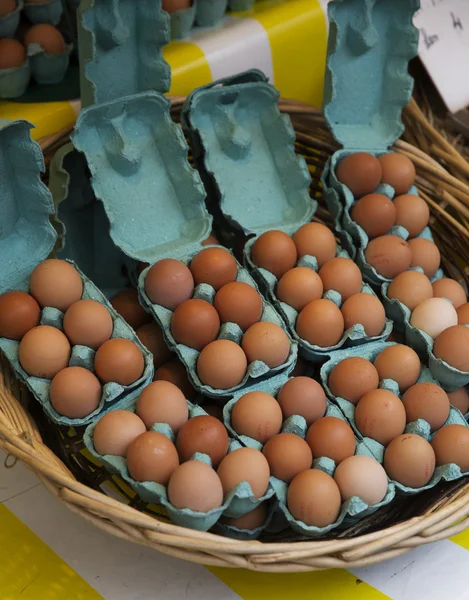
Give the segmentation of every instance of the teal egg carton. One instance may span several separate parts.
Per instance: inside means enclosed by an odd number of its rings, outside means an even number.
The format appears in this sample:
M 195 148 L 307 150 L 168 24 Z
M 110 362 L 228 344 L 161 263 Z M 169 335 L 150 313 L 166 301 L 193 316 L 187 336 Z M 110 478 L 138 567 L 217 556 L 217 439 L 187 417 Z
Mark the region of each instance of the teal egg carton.
M 189 35 L 194 25 L 196 18 L 198 4 L 199 0 L 193 0 L 192 4 L 190 7 L 173 12 L 169 15 L 170 21 L 171 39 L 178 40 L 183 39 Z
M 222 79 L 197 89 L 189 95 L 183 108 L 182 119 L 190 138 L 195 161 L 208 190 L 212 190 L 223 215 L 229 226 L 242 233 L 259 235 L 270 229 L 278 229 L 291 233 L 310 220 L 316 211 L 317 203 L 309 197 L 310 176 L 305 160 L 296 154 L 294 149 L 295 133 L 288 116 L 280 113 L 278 106 L 279 92 L 268 81 L 264 74 L 257 70 L 250 70 L 235 76 Z
M 259 526 L 253 529 L 241 529 L 231 525 L 222 519 L 216 523 L 213 529 L 213 532 L 224 537 L 245 541 L 254 540 L 258 539 L 261 534 L 265 531 L 269 531 L 271 524 L 275 518 L 277 509 L 277 504 L 274 497 L 273 501 L 266 501 L 269 505 L 266 520 Z
M 251 10 L 255 4 L 255 0 L 229 0 L 229 11 L 234 12 L 243 12 Z
M 9 38 L 13 37 L 19 25 L 21 16 L 21 12 L 23 9 L 24 4 L 24 0 L 17 0 L 17 4 L 16 9 L 12 12 L 0 18 L 0 38 Z
M 24 94 L 29 84 L 31 76 L 31 67 L 29 59 L 27 57 L 25 61 L 20 67 L 4 69 L 0 69 L 0 99 L 14 99 Z
M 33 79 L 39 84 L 50 85 L 60 83 L 64 78 L 70 63 L 70 55 L 73 49 L 73 44 L 68 44 L 64 52 L 60 54 L 48 54 L 38 43 L 33 43 L 28 46 L 27 51 L 31 66 L 31 71 Z
M 187 509 L 177 509 L 170 503 L 165 486 L 154 482 L 139 482 L 133 479 L 128 471 L 126 459 L 122 457 L 109 455 L 101 455 L 95 450 L 93 442 L 93 434 L 97 423 L 92 423 L 85 431 L 83 439 L 86 447 L 94 457 L 100 461 L 109 472 L 119 474 L 130 486 L 144 502 L 160 504 L 166 509 L 170 518 L 175 524 L 207 532 L 222 516 L 239 517 L 253 510 L 261 503 L 272 497 L 274 493 L 270 487 L 262 498 L 254 498 L 250 485 L 246 482 L 241 482 L 225 497 L 222 506 L 207 512 L 203 513 Z M 155 423 L 150 430 L 164 434 L 174 443 L 175 436 L 170 426 L 164 423 Z M 187 401 L 189 409 L 189 418 L 208 415 L 202 408 Z M 211 466 L 210 458 L 204 454 L 196 453 L 191 460 L 200 460 Z M 135 412 L 137 398 L 122 408 L 131 412 Z M 231 440 L 228 452 L 233 451 L 242 446 Z
M 161 8 L 161 0 L 112 0 L 105 2 L 98 0 L 82 0 L 78 12 L 79 51 L 82 107 L 104 102 L 150 90 L 168 92 L 170 85 L 170 68 L 163 58 L 161 49 L 170 41 L 170 27 L 168 14 Z
M 353 429 L 356 435 L 369 449 L 372 454 L 379 462 L 383 463 L 385 450 L 384 446 L 375 440 L 362 436 L 355 423 L 355 405 L 343 398 L 334 397 L 328 385 L 328 379 L 334 367 L 347 357 L 358 356 L 373 362 L 379 353 L 386 348 L 396 344 L 390 342 L 386 343 L 377 343 L 364 348 L 348 350 L 338 353 L 321 367 L 321 381 L 328 397 L 338 406 Z M 469 473 L 462 473 L 459 467 L 453 463 L 436 467 L 434 474 L 428 484 L 420 488 L 411 488 L 394 481 L 395 486 L 399 493 L 405 495 L 413 495 L 434 487 L 442 481 L 454 481 Z M 419 435 L 428 441 L 432 439 L 436 432 L 431 432 L 430 424 L 422 418 L 406 425 L 404 433 Z M 469 427 L 468 423 L 460 412 L 455 407 L 451 406 L 448 418 L 442 427 L 451 424 L 457 424 Z M 432 383 L 440 386 L 438 381 L 433 377 L 430 369 L 422 367 L 420 375 L 416 383 Z M 379 388 L 387 390 L 401 397 L 398 384 L 394 380 L 386 379 L 380 381 Z
M 32 24 L 49 24 L 56 27 L 60 22 L 63 12 L 62 0 L 49 0 L 40 4 L 29 3 L 26 1 L 24 7 L 24 13 Z
M 299 312 L 284 302 L 280 301 L 276 294 L 278 279 L 270 272 L 255 265 L 251 257 L 252 249 L 256 238 L 248 240 L 245 246 L 244 255 L 246 264 L 258 281 L 262 289 L 285 322 L 292 337 L 298 343 L 301 356 L 313 362 L 320 362 L 327 358 L 339 349 L 370 343 L 379 340 L 384 340 L 392 333 L 393 323 L 390 319 L 386 319 L 383 330 L 380 335 L 372 337 L 366 335 L 363 325 L 357 324 L 345 331 L 341 339 L 334 347 L 321 347 L 310 343 L 300 337 L 296 331 L 296 323 Z M 317 258 L 313 256 L 303 256 L 295 266 L 300 267 L 306 267 L 318 272 Z M 322 297 L 331 300 L 340 308 L 342 304 L 342 298 L 339 292 L 331 290 L 324 293 Z M 360 293 L 366 293 L 377 297 L 372 288 L 364 282 Z M 349 254 L 338 246 L 335 257 L 350 258 Z
M 228 6 L 228 0 L 197 0 L 196 11 L 196 16 L 195 18 L 196 24 L 202 27 L 213 27 L 222 21 Z
M 412 23 L 413 15 L 420 5 L 419 0 L 399 0 L 389 3 L 378 0 L 334 0 L 327 5 L 330 28 L 324 98 L 324 114 L 334 137 L 343 148 L 330 158 L 322 177 L 324 196 L 329 209 L 333 216 L 345 247 L 351 251 L 358 245 L 357 257 L 353 254 L 369 282 L 380 285 L 386 280 L 364 259 L 364 237 L 346 215 L 354 200 L 350 191 L 336 179 L 335 168 L 342 158 L 356 152 L 367 152 L 377 156 L 386 153 L 403 132 L 402 110 L 410 100 L 413 87 L 413 80 L 408 71 L 408 61 L 418 54 L 418 31 Z M 376 190 L 394 196 L 394 190 L 389 186 L 382 186 Z

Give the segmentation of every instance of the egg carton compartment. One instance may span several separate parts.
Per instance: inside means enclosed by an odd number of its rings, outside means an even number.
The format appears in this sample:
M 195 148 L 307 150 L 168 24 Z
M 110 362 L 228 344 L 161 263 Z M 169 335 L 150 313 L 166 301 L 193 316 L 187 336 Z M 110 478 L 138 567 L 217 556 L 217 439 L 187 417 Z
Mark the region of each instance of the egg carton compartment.
M 0 18 L 0 38 L 9 38 L 13 37 L 15 33 L 18 28 L 20 22 L 21 12 L 24 6 L 24 0 L 17 0 L 17 5 L 15 10 L 8 14 Z M 1 85 L 0 87 L 0 93 L 1 91 Z
M 79 50 L 82 103 L 84 107 L 135 94 L 149 90 L 156 90 L 163 93 L 168 91 L 170 86 L 170 68 L 163 58 L 162 49 L 170 40 L 170 31 L 169 16 L 162 9 L 160 0 L 122 0 L 103 3 L 99 0 L 82 0 L 78 13 Z M 124 70 L 121 65 L 127 65 Z
M 45 2 L 37 3 L 28 3 L 26 0 L 24 7 L 24 12 L 30 22 L 34 24 L 49 24 L 53 26 L 57 26 L 60 23 L 63 12 L 62 0 L 49 0 Z
M 192 4 L 190 7 L 173 12 L 169 14 L 170 21 L 171 39 L 174 40 L 178 40 L 183 39 L 189 35 L 195 23 L 199 0 L 193 0 Z
M 70 58 L 73 48 L 73 44 L 67 44 L 64 52 L 60 54 L 48 54 L 37 42 L 29 45 L 27 51 L 31 67 L 31 73 L 34 80 L 39 84 L 44 84 L 49 85 L 61 82 L 64 78 L 69 66 Z
M 249 364 L 246 374 L 240 384 L 232 388 L 224 390 L 215 389 L 202 383 L 197 374 L 197 362 L 200 352 L 183 344 L 176 343 L 171 331 L 171 325 L 172 311 L 151 302 L 145 291 L 145 279 L 150 268 L 146 268 L 140 275 L 139 288 L 141 303 L 149 309 L 163 330 L 164 336 L 169 348 L 175 352 L 186 367 L 190 379 L 195 388 L 206 396 L 214 398 L 221 398 L 229 396 L 248 385 L 254 380 L 258 380 L 260 386 L 262 379 L 278 374 L 291 372 L 295 365 L 298 351 L 297 344 L 290 339 L 291 344 L 289 354 L 285 363 L 274 368 L 269 368 L 263 361 L 255 361 Z M 236 323 L 225 323 L 221 325 L 218 339 L 227 339 L 240 345 L 243 335 L 241 328 Z M 284 323 L 275 310 L 262 296 L 263 310 L 260 321 L 274 323 L 282 328 L 288 334 Z M 207 284 L 197 286 L 193 297 L 201 299 L 213 304 L 215 293 L 213 287 Z M 257 285 L 248 272 L 238 264 L 238 273 L 236 281 L 246 283 L 259 292 Z M 200 247 L 188 257 L 180 258 L 185 264 L 189 265 L 194 256 L 205 247 Z
M 243 12 L 251 10 L 254 6 L 255 0 L 229 0 L 229 12 Z
M 228 225 L 244 234 L 259 233 L 271 229 L 279 229 L 289 232 L 295 231 L 300 225 L 310 221 L 317 207 L 317 202 L 309 197 L 310 176 L 305 160 L 296 154 L 294 149 L 295 133 L 288 116 L 281 114 L 278 107 L 279 92 L 267 82 L 265 75 L 257 70 L 250 70 L 235 76 L 222 79 L 197 89 L 186 100 L 181 117 L 190 138 L 194 159 L 208 189 L 212 190 Z
M 258 281 L 260 286 L 279 313 L 285 322 L 292 337 L 299 345 L 300 354 L 308 360 L 315 362 L 324 360 L 338 349 L 365 344 L 379 340 L 384 340 L 391 334 L 393 327 L 392 321 L 387 318 L 382 332 L 379 336 L 367 337 L 363 325 L 357 324 L 345 331 L 340 341 L 334 346 L 326 348 L 311 344 L 299 336 L 296 331 L 296 322 L 299 312 L 287 304 L 279 300 L 276 294 L 276 287 L 279 281 L 272 273 L 255 265 L 251 257 L 252 249 L 256 238 L 248 240 L 244 249 L 245 263 Z M 317 259 L 313 256 L 304 256 L 297 262 L 296 267 L 307 267 L 318 273 Z M 322 298 L 330 300 L 340 308 L 342 304 L 342 299 L 339 292 L 331 290 L 324 293 Z M 364 282 L 361 291 L 377 297 L 372 288 Z M 347 252 L 338 247 L 336 257 L 351 258 Z
M 228 6 L 228 0 L 197 0 L 196 13 L 195 21 L 197 25 L 204 27 L 217 25 L 223 18 Z
M 25 61 L 20 67 L 4 69 L 0 69 L 0 99 L 12 99 L 20 96 L 27 90 L 31 76 L 31 68 L 30 61 L 27 57 Z
M 214 525 L 213 532 L 226 537 L 239 540 L 256 540 L 264 531 L 268 531 L 275 518 L 276 513 L 278 510 L 278 506 L 275 498 L 268 501 L 269 505 L 266 520 L 259 526 L 253 529 L 240 529 L 223 521 L 223 519 L 219 521 Z

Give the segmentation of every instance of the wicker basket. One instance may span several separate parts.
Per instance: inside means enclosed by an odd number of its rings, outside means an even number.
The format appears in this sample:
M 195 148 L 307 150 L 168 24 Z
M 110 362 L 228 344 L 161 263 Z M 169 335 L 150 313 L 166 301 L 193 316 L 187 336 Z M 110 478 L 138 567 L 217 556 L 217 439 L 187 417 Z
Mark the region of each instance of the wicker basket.
M 61 429 L 47 421 L 38 405 L 13 377 L 6 361 L 0 357 L 0 445 L 8 454 L 6 465 L 11 467 L 18 458 L 34 471 L 46 487 L 72 511 L 110 534 L 154 549 L 175 557 L 208 565 L 243 568 L 268 572 L 296 572 L 330 568 L 367 566 L 398 556 L 417 546 L 450 537 L 469 527 L 469 478 L 441 485 L 412 499 L 405 499 L 345 530 L 315 541 L 294 537 L 245 542 L 174 526 L 154 507 L 142 505 L 128 489 L 82 452 L 81 431 Z M 405 111 L 406 133 L 396 144 L 396 150 L 408 156 L 416 164 L 420 193 L 430 206 L 432 230 L 443 256 L 443 264 L 448 274 L 459 281 L 468 281 L 469 233 L 469 165 L 444 134 L 434 128 L 413 100 Z M 331 220 L 321 200 L 320 175 L 329 156 L 337 147 L 327 130 L 319 112 L 303 104 L 284 100 L 280 108 L 291 115 L 297 134 L 297 149 L 306 159 L 312 174 L 311 194 L 321 202 L 316 218 L 326 223 Z M 70 131 L 63 131 L 41 141 L 47 163 L 57 148 L 67 141 Z M 108 496 L 101 490 L 110 485 L 118 492 L 124 503 Z M 173 117 L 178 119 L 182 98 L 173 101 Z

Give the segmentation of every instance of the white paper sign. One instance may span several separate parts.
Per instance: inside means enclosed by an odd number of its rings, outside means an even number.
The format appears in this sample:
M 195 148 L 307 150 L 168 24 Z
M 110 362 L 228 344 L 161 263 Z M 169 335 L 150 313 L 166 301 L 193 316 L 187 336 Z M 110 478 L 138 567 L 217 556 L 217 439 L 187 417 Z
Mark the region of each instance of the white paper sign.
M 421 59 L 450 111 L 454 113 L 469 105 L 469 0 L 421 0 L 421 9 L 415 14 L 414 22 L 420 31 L 419 54 Z

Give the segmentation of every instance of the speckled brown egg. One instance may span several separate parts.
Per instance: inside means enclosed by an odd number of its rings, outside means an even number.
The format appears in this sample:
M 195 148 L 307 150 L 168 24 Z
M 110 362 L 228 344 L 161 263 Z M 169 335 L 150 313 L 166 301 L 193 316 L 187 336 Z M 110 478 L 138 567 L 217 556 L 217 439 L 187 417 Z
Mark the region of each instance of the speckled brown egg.
M 233 405 L 231 416 L 231 423 L 233 428 L 238 434 L 247 436 L 252 438 L 263 444 L 271 438 L 279 433 L 282 425 L 283 418 L 280 406 L 276 399 L 268 393 L 260 391 L 253 391 L 244 395 Z
M 137 329 L 145 324 L 150 322 L 151 318 L 150 314 L 146 312 L 139 302 L 138 293 L 136 289 L 127 289 L 119 292 L 112 298 L 110 302 L 113 307 L 135 331 Z
M 343 398 L 356 405 L 362 396 L 369 392 L 378 388 L 379 382 L 379 375 L 374 365 L 369 361 L 361 357 L 348 357 L 337 364 L 332 370 L 329 377 L 328 384 L 329 388 L 334 396 Z
M 435 453 L 431 445 L 424 438 L 414 434 L 402 434 L 391 441 L 386 450 L 384 456 L 384 467 L 390 479 L 396 481 L 409 488 L 419 488 L 424 486 L 430 481 L 435 469 Z
M 295 266 L 298 258 L 297 248 L 291 237 L 281 231 L 273 230 L 264 233 L 256 240 L 252 247 L 251 258 L 254 264 L 272 273 L 279 279 L 289 270 Z
M 205 347 L 200 354 L 197 361 L 197 373 L 202 383 L 215 389 L 230 389 L 240 384 L 244 379 L 247 369 L 247 360 L 246 355 L 241 347 L 231 340 L 216 340 Z
M 44 50 L 46 54 L 53 55 L 58 55 L 64 53 L 66 49 L 65 39 L 59 30 L 51 25 L 47 24 L 37 24 L 39 25 L 34 25 L 27 31 L 24 42 L 26 47 L 34 43 L 39 44 Z
M 340 293 L 343 301 L 351 296 L 360 292 L 363 284 L 362 276 L 359 268 L 352 260 L 342 257 L 336 257 L 323 265 L 319 272 L 319 274 L 324 286 L 324 291 L 334 290 Z
M 196 285 L 204 283 L 211 285 L 217 291 L 225 285 L 236 280 L 238 272 L 238 266 L 236 261 L 232 254 L 227 250 L 220 247 L 214 247 L 212 248 L 207 248 L 198 253 L 192 260 L 190 264 L 190 269 L 195 281 Z
M 75 302 L 81 299 L 83 292 L 83 283 L 80 275 L 73 265 L 65 261 L 57 259 L 48 259 L 37 266 L 32 273 L 30 279 L 30 293 L 37 301 L 41 307 L 51 307 L 56 308 L 64 312 Z
M 326 396 L 323 388 L 318 382 L 308 377 L 302 376 L 296 376 L 285 383 L 280 390 L 277 396 L 278 402 L 282 411 L 284 420 L 294 415 L 302 416 L 305 420 L 308 426 L 320 418 L 324 416 L 326 409 Z
M 296 330 L 299 336 L 313 345 L 324 347 L 330 347 L 336 345 L 341 339 L 344 332 L 344 318 L 339 308 L 331 301 L 327 299 L 320 299 L 310 302 L 300 313 L 296 322 Z
M 221 482 L 216 472 L 213 468 L 206 464 L 197 460 L 185 462 L 176 468 L 172 474 L 168 484 L 168 498 L 172 505 L 179 509 L 189 509 L 200 513 L 204 513 L 220 507 L 223 502 L 223 490 Z
M 289 355 L 291 345 L 289 337 L 279 325 L 269 322 L 260 322 L 251 326 L 244 335 L 242 341 L 242 347 L 249 363 L 256 361 L 262 361 L 270 368 L 274 368 L 285 363 Z
M 139 436 L 130 443 L 127 450 L 127 466 L 130 476 L 136 481 L 143 481 L 159 483 L 166 486 L 172 474 L 179 465 L 179 458 L 174 444 L 163 434 L 153 431 L 147 431 Z
M 432 277 L 440 267 L 441 257 L 438 247 L 432 242 L 424 238 L 416 238 L 408 241 L 408 243 L 412 253 L 411 267 L 421 267 L 427 277 Z
M 453 279 L 447 278 L 442 278 L 432 283 L 433 295 L 435 297 L 446 298 L 450 300 L 455 308 L 457 309 L 467 302 L 467 296 L 465 291 L 460 283 Z
M 409 191 L 415 181 L 415 168 L 411 160 L 402 154 L 394 153 L 388 153 L 378 157 L 382 170 L 381 183 L 390 185 L 394 188 L 396 195 L 402 195 Z
M 200 351 L 207 345 L 215 340 L 219 334 L 220 326 L 220 320 L 217 312 L 213 306 L 207 301 L 200 299 L 192 299 L 182 302 L 175 310 L 171 319 L 171 332 L 176 342 L 190 347 Z
M 260 498 L 265 494 L 268 488 L 270 473 L 269 465 L 264 455 L 258 450 L 251 448 L 238 448 L 228 454 L 221 462 L 217 471 L 222 483 L 225 496 L 238 485 L 244 481 L 250 485 L 254 498 Z
M 0 0 L 0 18 L 2 18 L 6 16 L 16 10 L 17 6 L 17 0 Z M 0 54 L 1 56 L 1 52 L 0 50 Z
M 336 175 L 338 180 L 348 187 L 354 196 L 359 198 L 371 193 L 376 189 L 380 182 L 382 174 L 382 168 L 378 159 L 369 153 L 361 152 L 351 154 L 341 160 L 336 169 Z
M 194 290 L 194 280 L 190 269 L 182 262 L 178 260 L 168 258 L 160 260 L 151 267 L 147 273 L 144 284 L 146 293 L 151 302 L 162 306 L 172 311 L 180 304 L 192 297 Z
M 0 295 L 0 337 L 20 341 L 28 331 L 39 325 L 41 313 L 39 305 L 33 297 L 25 292 L 17 291 L 11 291 Z
M 185 368 L 181 362 L 176 358 L 164 364 L 155 371 L 154 381 L 168 381 L 174 384 L 182 391 L 185 397 L 190 400 L 194 400 L 196 393 L 190 382 Z
M 70 343 L 64 334 L 60 330 L 50 326 L 38 326 L 28 331 L 21 340 L 19 347 L 19 361 L 22 367 L 29 375 L 40 378 L 48 379 L 52 379 L 58 372 L 67 367 L 70 359 L 71 351 Z
M 288 483 L 299 473 L 307 469 L 311 468 L 313 458 L 311 450 L 307 442 L 297 435 L 290 433 L 281 433 L 268 440 L 264 446 L 262 451 L 269 464 L 271 475 L 279 479 Z
M 174 434 L 177 434 L 182 425 L 187 421 L 189 416 L 187 403 L 184 395 L 178 387 L 170 382 L 161 380 L 159 381 L 154 381 L 144 388 L 138 399 L 136 407 L 136 413 L 142 420 L 149 430 L 155 423 L 164 423 L 170 426 Z
M 121 338 L 113 338 L 102 344 L 96 353 L 94 363 L 95 371 L 100 380 L 104 383 L 114 382 L 124 386 L 128 386 L 136 382 L 143 374 L 145 365 L 144 361 L 144 357 L 139 347 L 133 342 L 129 340 Z
M 195 453 L 200 453 L 207 454 L 212 461 L 212 465 L 215 469 L 228 451 L 228 434 L 224 425 L 217 419 L 209 415 L 203 416 L 194 417 L 185 422 L 179 430 L 176 440 L 176 446 L 182 462 L 190 460 Z
M 433 353 L 436 358 L 440 358 L 451 366 L 461 371 L 465 372 L 469 372 L 469 329 L 463 325 L 455 325 L 443 331 L 435 340 L 433 348 Z
M 410 194 L 405 194 L 396 197 L 394 200 L 394 205 L 396 209 L 396 219 L 395 224 L 403 227 L 408 231 L 410 239 L 419 235 L 429 223 L 430 213 L 428 205 L 423 199 L 418 196 Z
M 157 369 L 170 360 L 172 355 L 170 350 L 166 344 L 161 329 L 157 324 L 152 322 L 144 325 L 136 330 L 136 334 L 142 344 L 152 353 L 155 367 Z
M 459 424 L 451 424 L 443 427 L 435 433 L 431 441 L 431 445 L 435 453 L 437 466 L 448 464 L 456 464 L 460 468 L 462 473 L 469 471 L 469 428 Z
M 465 416 L 469 411 L 469 393 L 465 387 L 461 387 L 452 392 L 448 392 L 447 394 L 451 405 L 458 409 Z
M 388 279 L 392 279 L 401 273 L 409 269 L 412 262 L 412 251 L 408 243 L 400 237 L 392 235 L 386 235 L 371 240 L 365 251 L 365 259 L 379 274 Z
M 146 431 L 143 421 L 135 414 L 126 410 L 114 410 L 102 416 L 97 423 L 93 433 L 93 442 L 96 452 L 102 455 L 126 456 L 129 445 L 133 441 L 139 436 Z
M 405 407 L 408 423 L 414 422 L 418 419 L 424 419 L 429 423 L 432 431 L 439 429 L 446 421 L 449 415 L 450 409 L 450 403 L 447 393 L 439 386 L 429 382 L 422 382 L 414 385 L 409 388 L 402 397 L 402 401 Z
M 96 350 L 106 341 L 110 339 L 113 331 L 113 320 L 110 313 L 105 306 L 96 301 L 89 299 L 83 299 L 71 305 L 65 314 L 63 324 L 64 332 L 73 345 L 81 345 L 89 347 Z
M 334 234 L 329 228 L 322 224 L 313 222 L 304 225 L 298 229 L 292 237 L 293 241 L 296 246 L 299 258 L 307 255 L 315 257 L 319 268 L 326 262 L 336 256 L 337 246 Z
M 287 497 L 287 506 L 294 518 L 308 525 L 322 528 L 335 522 L 339 515 L 341 504 L 341 495 L 338 486 L 332 477 L 324 472 L 317 469 L 310 469 L 300 473 L 293 479 L 288 488 Z
M 378 372 L 380 380 L 385 379 L 391 379 L 397 382 L 401 393 L 406 391 L 410 386 L 415 384 L 420 375 L 421 366 L 419 357 L 413 349 L 405 345 L 397 344 L 386 348 L 379 353 L 374 362 L 374 365 Z
M 216 294 L 214 300 L 214 307 L 218 313 L 222 323 L 236 323 L 244 332 L 252 325 L 260 320 L 263 310 L 263 304 L 261 296 L 254 287 L 243 282 L 236 281 L 227 284 L 220 288 Z
M 426 275 L 417 271 L 406 271 L 397 275 L 390 284 L 387 291 L 387 296 L 392 299 L 396 299 L 400 301 L 412 311 L 420 304 L 424 301 L 433 297 L 433 291 L 431 282 Z
M 50 388 L 50 398 L 52 406 L 59 414 L 72 419 L 81 419 L 89 415 L 99 407 L 102 394 L 101 384 L 95 375 L 87 369 L 76 366 L 65 368 L 58 373 L 52 380 Z
M 328 457 L 338 464 L 347 457 L 354 455 L 356 446 L 355 436 L 350 426 L 343 420 L 336 417 L 322 417 L 312 424 L 307 431 L 306 440 L 311 449 L 314 458 Z
M 396 219 L 396 209 L 394 204 L 388 197 L 383 194 L 369 194 L 359 199 L 352 208 L 351 213 L 351 217 L 357 224 L 361 226 L 370 239 L 376 237 L 384 235 L 394 226 Z
M 310 302 L 321 298 L 323 293 L 323 284 L 321 279 L 315 271 L 307 267 L 297 267 L 288 271 L 283 275 L 278 283 L 276 291 L 277 298 L 282 302 L 287 304 L 299 312 Z
M 17 68 L 22 66 L 26 59 L 26 49 L 21 43 L 16 40 L 8 38 L 0 39 L 0 70 L 7 69 Z
M 368 337 L 372 337 L 379 336 L 383 331 L 386 319 L 384 307 L 380 300 L 374 295 L 367 293 L 360 293 L 350 296 L 341 307 L 341 311 L 344 317 L 345 331 L 358 324 L 363 326 L 365 333 Z
M 385 389 L 377 389 L 369 392 L 362 397 L 356 406 L 355 415 L 355 419 L 356 427 L 363 436 L 368 437 L 378 442 L 386 447 L 392 439 L 403 433 L 406 425 L 406 413 L 403 404 L 397 395 Z

